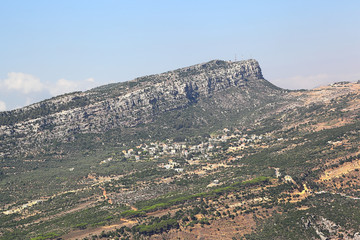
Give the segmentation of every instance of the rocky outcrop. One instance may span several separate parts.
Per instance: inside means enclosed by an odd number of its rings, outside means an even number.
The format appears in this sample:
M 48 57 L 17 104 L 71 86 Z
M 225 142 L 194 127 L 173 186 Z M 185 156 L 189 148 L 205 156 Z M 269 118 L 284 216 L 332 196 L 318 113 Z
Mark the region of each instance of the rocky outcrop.
M 259 87 L 264 87 L 276 93 L 281 90 L 263 79 L 259 63 L 255 60 L 232 62 L 215 60 L 207 63 L 192 66 L 156 75 L 145 76 L 128 82 L 104 86 L 85 92 L 78 92 L 61 96 L 35 104 L 10 112 L 3 113 L 1 117 L 0 135 L 3 142 L 10 137 L 17 137 L 18 141 L 22 142 L 27 139 L 34 141 L 41 141 L 54 138 L 63 140 L 74 133 L 97 133 L 106 131 L 113 128 L 122 127 L 131 127 L 141 123 L 152 121 L 153 117 L 167 111 L 184 108 L 202 99 L 232 87 L 238 88 Z M 16 119 L 12 122 L 8 119 Z

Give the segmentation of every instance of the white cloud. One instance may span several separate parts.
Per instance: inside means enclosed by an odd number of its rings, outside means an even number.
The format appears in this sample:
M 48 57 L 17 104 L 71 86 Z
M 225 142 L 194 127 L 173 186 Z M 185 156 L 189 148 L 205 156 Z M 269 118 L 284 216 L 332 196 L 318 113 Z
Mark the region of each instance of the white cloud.
M 2 101 L 0 101 L 0 111 L 6 111 L 6 103 Z
M 47 81 L 42 81 L 38 78 L 30 74 L 23 73 L 19 72 L 11 72 L 7 74 L 7 79 L 0 79 L 0 95 L 3 99 L 6 98 L 7 104 L 0 100 L 0 111 L 19 108 L 25 105 L 22 104 L 28 105 L 50 97 L 51 96 L 55 96 L 76 91 L 83 91 L 88 90 L 96 86 L 96 82 L 93 78 L 89 78 L 81 80 L 74 81 L 63 78 L 53 82 Z
M 26 94 L 33 92 L 39 92 L 43 90 L 44 89 L 44 85 L 39 79 L 32 75 L 18 72 L 10 72 L 12 73 L 8 73 L 8 78 L 3 81 L 2 85 L 3 85 L 9 90 L 16 90 Z
M 59 79 L 56 83 L 55 85 L 49 87 L 49 90 L 50 94 L 54 96 L 59 95 L 64 93 L 76 91 L 78 88 L 78 84 L 75 82 L 64 79 Z
M 86 80 L 86 81 L 91 83 L 95 83 L 95 80 L 93 78 L 89 78 L 87 79 Z
M 56 83 L 44 83 L 40 81 L 40 79 L 32 75 L 19 72 L 9 72 L 7 79 L 0 81 L 0 89 L 4 91 L 12 90 L 20 92 L 27 95 L 31 97 L 32 93 L 39 92 L 47 92 L 53 96 L 71 92 L 83 90 L 87 90 L 95 86 L 95 82 L 94 78 L 90 78 L 83 80 L 78 81 L 74 81 L 68 80 L 63 78 L 56 81 Z
M 72 81 L 65 79 L 60 79 L 54 84 L 49 86 L 48 89 L 51 95 L 55 96 L 58 95 L 71 92 L 91 89 L 89 88 L 94 87 L 95 81 L 93 78 L 89 78 L 81 81 Z

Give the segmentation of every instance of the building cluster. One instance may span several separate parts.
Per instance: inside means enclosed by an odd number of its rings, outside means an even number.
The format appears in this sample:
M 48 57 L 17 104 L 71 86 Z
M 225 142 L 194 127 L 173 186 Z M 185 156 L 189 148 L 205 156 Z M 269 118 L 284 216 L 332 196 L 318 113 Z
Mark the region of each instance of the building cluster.
M 253 134 L 251 135 L 245 134 L 238 130 L 232 131 L 226 128 L 221 131 L 221 133 L 207 138 L 202 138 L 202 143 L 192 143 L 191 141 L 179 142 L 173 142 L 172 140 L 168 140 L 165 142 L 157 142 L 143 143 L 133 148 L 122 151 L 123 157 L 130 160 L 141 161 L 152 159 L 162 159 L 165 161 L 158 166 L 167 169 L 173 169 L 178 172 L 182 172 L 181 164 L 172 159 L 181 159 L 184 161 L 205 159 L 207 160 L 216 153 L 225 151 L 230 152 L 235 152 L 243 150 L 250 147 L 255 147 L 264 144 L 264 139 L 269 139 L 272 137 L 268 135 L 257 135 Z

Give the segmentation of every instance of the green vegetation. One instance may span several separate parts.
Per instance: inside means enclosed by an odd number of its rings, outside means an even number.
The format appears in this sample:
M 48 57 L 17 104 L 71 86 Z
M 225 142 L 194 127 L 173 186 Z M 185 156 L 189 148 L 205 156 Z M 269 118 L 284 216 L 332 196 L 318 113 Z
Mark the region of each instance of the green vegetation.
M 168 200 L 161 199 L 162 202 L 147 206 L 142 207 L 140 210 L 130 210 L 122 212 L 121 215 L 123 217 L 138 217 L 145 216 L 147 212 L 151 212 L 156 210 L 168 208 L 174 205 L 182 204 L 189 201 L 200 198 L 204 198 L 219 195 L 233 191 L 237 190 L 241 187 L 252 186 L 265 183 L 266 184 L 271 179 L 268 177 L 261 176 L 254 179 L 242 182 L 234 183 L 230 185 L 232 186 L 218 188 L 207 192 L 198 193 L 196 194 L 183 196 Z
M 160 234 L 165 231 L 175 228 L 179 228 L 179 225 L 176 219 L 169 219 L 167 220 L 162 220 L 159 222 L 147 225 L 144 224 L 134 227 L 134 230 L 138 232 L 140 234 L 149 236 L 155 234 Z
M 59 235 L 55 233 L 51 232 L 49 233 L 43 234 L 40 236 L 33 238 L 30 239 L 33 240 L 43 240 L 50 239 L 54 239 L 58 237 L 59 237 Z

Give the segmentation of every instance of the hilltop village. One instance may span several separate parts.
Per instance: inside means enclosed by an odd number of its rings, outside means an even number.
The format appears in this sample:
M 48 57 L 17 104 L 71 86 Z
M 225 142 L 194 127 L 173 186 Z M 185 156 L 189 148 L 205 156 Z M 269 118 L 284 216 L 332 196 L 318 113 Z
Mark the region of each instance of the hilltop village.
M 179 173 L 184 172 L 184 166 L 198 165 L 202 162 L 210 162 L 216 158 L 218 158 L 216 162 L 204 168 L 210 170 L 221 166 L 226 167 L 226 163 L 231 163 L 231 161 L 242 159 L 242 154 L 234 154 L 242 150 L 247 149 L 267 148 L 270 143 L 279 142 L 283 141 L 283 138 L 275 138 L 270 134 L 261 135 L 251 134 L 246 134 L 237 129 L 231 130 L 224 128 L 220 133 L 209 136 L 189 140 L 189 141 L 176 142 L 169 139 L 165 142 L 157 142 L 143 143 L 135 147 L 126 149 L 114 156 L 101 161 L 100 164 L 111 163 L 109 162 L 118 160 L 127 161 L 152 161 L 157 159 L 160 163 L 158 164 L 158 168 L 171 169 Z M 219 154 L 222 154 L 226 152 L 229 157 L 220 163 L 218 160 Z

